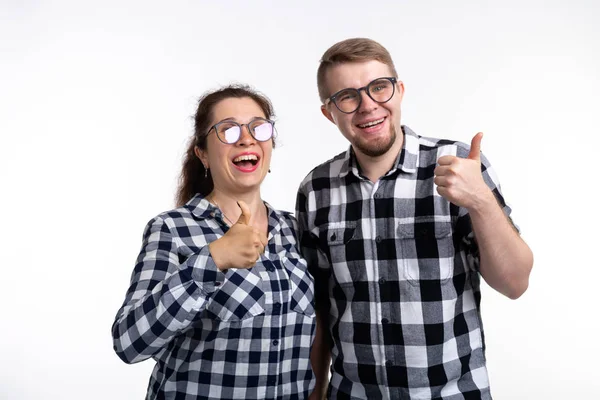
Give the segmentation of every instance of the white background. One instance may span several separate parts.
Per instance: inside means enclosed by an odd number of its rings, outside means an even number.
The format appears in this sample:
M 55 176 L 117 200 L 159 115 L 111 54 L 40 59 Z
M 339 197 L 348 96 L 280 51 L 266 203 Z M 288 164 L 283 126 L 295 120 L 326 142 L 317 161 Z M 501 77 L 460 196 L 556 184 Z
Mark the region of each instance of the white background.
M 280 144 L 263 187 L 263 198 L 278 208 L 293 210 L 297 185 L 311 168 L 346 148 L 346 142 L 334 126 L 320 115 L 315 73 L 320 56 L 331 44 L 349 37 L 371 37 L 389 48 L 406 88 L 402 121 L 421 135 L 469 141 L 477 131 L 485 132 L 482 148 L 495 167 L 516 220 L 536 256 L 529 292 L 514 302 L 484 286 L 482 307 L 492 392 L 496 399 L 595 399 L 600 389 L 598 302 L 599 259 L 598 175 L 598 117 L 600 113 L 600 4 L 594 0 L 534 1 L 389 1 L 240 2 L 16 1 L 0 2 L 0 204 L 3 215 L 0 236 L 0 399 L 140 399 L 144 396 L 153 361 L 127 366 L 113 352 L 110 331 L 112 321 L 124 298 L 146 221 L 172 206 L 181 157 L 192 126 L 195 101 L 204 91 L 232 82 L 248 82 L 269 96 L 275 105 Z

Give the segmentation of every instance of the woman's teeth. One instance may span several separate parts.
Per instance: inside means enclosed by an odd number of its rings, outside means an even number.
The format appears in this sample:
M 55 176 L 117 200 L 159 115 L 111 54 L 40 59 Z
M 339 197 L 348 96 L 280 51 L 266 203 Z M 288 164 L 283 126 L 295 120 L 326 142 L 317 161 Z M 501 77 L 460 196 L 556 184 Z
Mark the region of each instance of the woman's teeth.
M 233 163 L 239 166 L 245 166 L 247 167 L 256 165 L 258 161 L 258 157 L 255 155 L 242 155 L 233 159 Z
M 257 159 L 258 159 L 256 155 L 243 155 L 236 157 L 233 161 L 233 162 L 248 161 L 257 161 Z

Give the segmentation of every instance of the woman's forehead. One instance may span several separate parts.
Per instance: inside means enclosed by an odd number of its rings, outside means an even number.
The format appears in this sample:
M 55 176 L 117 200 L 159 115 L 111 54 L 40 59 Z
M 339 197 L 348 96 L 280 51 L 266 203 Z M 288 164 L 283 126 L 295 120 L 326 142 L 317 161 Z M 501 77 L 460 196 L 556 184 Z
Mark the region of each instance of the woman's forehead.
M 214 106 L 212 114 L 214 121 L 220 121 L 226 119 L 231 119 L 237 121 L 247 121 L 255 117 L 261 117 L 266 118 L 262 109 L 254 100 L 248 97 L 244 97 L 242 98 L 231 98 L 223 99 Z

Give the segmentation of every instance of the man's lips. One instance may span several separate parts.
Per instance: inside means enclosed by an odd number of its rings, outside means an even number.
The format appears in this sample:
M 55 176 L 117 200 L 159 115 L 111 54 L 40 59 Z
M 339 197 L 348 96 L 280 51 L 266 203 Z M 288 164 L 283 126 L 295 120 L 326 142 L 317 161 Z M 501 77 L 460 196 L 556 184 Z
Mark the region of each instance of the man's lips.
M 368 120 L 362 121 L 354 126 L 361 132 L 365 134 L 376 134 L 384 131 L 386 124 L 387 117 L 383 117 L 379 118 L 372 118 Z
M 357 127 L 362 129 L 366 129 L 375 126 L 379 125 L 385 121 L 386 117 L 381 117 L 383 118 L 374 119 L 370 119 L 370 120 L 359 123 L 356 124 Z

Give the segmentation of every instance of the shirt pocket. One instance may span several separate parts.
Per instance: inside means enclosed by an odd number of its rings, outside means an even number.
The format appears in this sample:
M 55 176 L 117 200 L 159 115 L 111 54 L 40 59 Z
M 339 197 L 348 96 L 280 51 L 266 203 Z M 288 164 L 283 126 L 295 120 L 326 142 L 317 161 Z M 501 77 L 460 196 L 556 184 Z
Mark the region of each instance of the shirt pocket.
M 432 217 L 418 217 L 412 222 L 398 224 L 397 233 L 400 243 L 404 275 L 407 280 L 414 285 L 418 285 L 420 281 L 433 280 L 445 283 L 453 276 L 454 266 L 454 250 L 452 230 L 452 225 L 450 221 L 439 221 Z
M 209 301 L 206 308 L 209 316 L 214 319 L 222 321 L 231 322 L 239 321 L 255 317 L 265 313 L 265 297 L 262 280 L 258 274 L 251 269 L 229 269 L 226 274 L 227 279 L 223 283 L 219 289 L 217 289 Z
M 308 273 L 306 261 L 302 258 L 296 258 L 292 256 L 283 256 L 282 261 L 285 270 L 289 277 L 290 287 L 290 308 L 296 312 L 311 317 L 315 315 L 314 304 L 314 282 L 312 276 Z
M 364 280 L 365 276 L 364 265 L 364 246 L 359 241 L 355 240 L 358 235 L 356 222 L 342 222 L 329 224 L 323 228 L 320 234 L 321 247 L 326 250 L 336 281 L 341 285 L 351 284 L 356 281 Z

